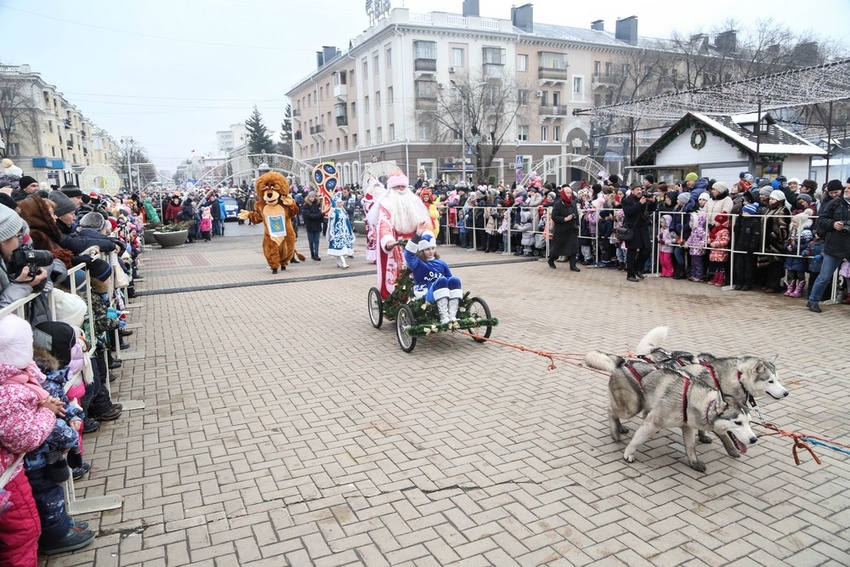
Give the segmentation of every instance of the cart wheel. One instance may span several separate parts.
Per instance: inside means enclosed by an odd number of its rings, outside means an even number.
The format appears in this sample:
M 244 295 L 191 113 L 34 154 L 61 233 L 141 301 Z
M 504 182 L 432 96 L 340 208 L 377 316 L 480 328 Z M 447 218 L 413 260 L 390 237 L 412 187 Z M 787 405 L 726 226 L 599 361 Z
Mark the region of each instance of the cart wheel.
M 370 321 L 373 327 L 380 328 L 383 321 L 383 303 L 378 288 L 372 287 L 368 293 L 368 308 Z
M 396 328 L 398 341 L 401 348 L 404 352 L 411 352 L 415 347 L 417 337 L 409 335 L 408 330 L 414 323 L 414 315 L 412 309 L 406 304 L 400 306 L 396 318 Z
M 472 319 L 491 319 L 491 313 L 487 303 L 482 299 L 477 297 L 473 297 L 469 299 L 468 308 L 468 317 Z M 470 333 L 482 336 L 484 338 L 477 338 L 473 337 L 476 342 L 483 343 L 486 339 L 490 337 L 492 330 L 492 325 L 481 326 L 468 329 Z

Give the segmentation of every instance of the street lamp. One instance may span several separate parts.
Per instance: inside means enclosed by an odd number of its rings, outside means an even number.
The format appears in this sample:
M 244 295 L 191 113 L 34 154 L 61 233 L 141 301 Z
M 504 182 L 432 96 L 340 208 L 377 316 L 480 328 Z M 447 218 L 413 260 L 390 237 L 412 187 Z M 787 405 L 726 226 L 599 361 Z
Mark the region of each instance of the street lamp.
M 132 194 L 133 192 L 132 182 L 131 159 L 131 151 L 132 145 L 134 141 L 132 137 L 121 138 L 121 143 L 125 144 L 126 148 L 127 158 L 127 167 L 128 185 L 129 193 Z

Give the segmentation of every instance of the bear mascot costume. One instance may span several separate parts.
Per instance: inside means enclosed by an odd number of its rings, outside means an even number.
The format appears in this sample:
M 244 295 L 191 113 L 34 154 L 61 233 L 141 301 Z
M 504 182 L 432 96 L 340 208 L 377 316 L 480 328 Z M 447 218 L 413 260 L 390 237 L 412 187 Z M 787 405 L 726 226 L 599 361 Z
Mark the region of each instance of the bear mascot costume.
M 255 185 L 256 193 L 255 211 L 241 210 L 238 215 L 239 220 L 247 220 L 253 224 L 264 224 L 264 234 L 262 248 L 268 264 L 274 274 L 278 273 L 279 268 L 286 269 L 287 264 L 295 258 L 302 261 L 306 258 L 295 250 L 296 237 L 291 219 L 299 213 L 297 204 L 290 194 L 290 187 L 284 176 L 276 172 L 268 172 L 258 178 Z

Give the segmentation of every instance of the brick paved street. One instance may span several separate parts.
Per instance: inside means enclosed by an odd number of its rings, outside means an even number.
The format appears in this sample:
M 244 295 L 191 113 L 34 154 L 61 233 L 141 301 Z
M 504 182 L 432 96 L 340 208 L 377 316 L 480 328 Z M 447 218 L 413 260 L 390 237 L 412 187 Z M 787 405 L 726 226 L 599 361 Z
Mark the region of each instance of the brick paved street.
M 367 290 L 375 283 L 374 268 L 363 260 L 363 238 L 348 271 L 339 270 L 331 259 L 292 266 L 272 276 L 260 252 L 260 228 L 227 224 L 227 237 L 172 249 L 148 248 L 144 254 L 141 308 L 132 309 L 131 320 L 142 324 L 130 340 L 146 357 L 127 361 L 114 384 L 118 399 L 143 399 L 147 409 L 128 412 L 84 441 L 94 470 L 77 485 L 77 497 L 123 494 L 124 508 L 85 517 L 100 534 L 93 547 L 42 562 L 48 566 L 415 565 L 850 565 L 850 456 L 816 446 L 820 466 L 804 450 L 796 467 L 787 438 L 764 437 L 739 460 L 727 457 L 718 442 L 697 448 L 708 469 L 703 475 L 688 468 L 678 431 L 662 432 L 639 450 L 634 465 L 622 460 L 623 445 L 608 438 L 606 376 L 561 362 L 550 372 L 543 357 L 448 334 L 421 340 L 410 355 L 399 350 L 392 322 L 374 330 L 367 316 Z M 552 271 L 543 263 L 446 247 L 440 251 L 469 290 L 485 299 L 500 322 L 492 337 L 543 350 L 582 354 L 593 348 L 624 354 L 653 325 L 670 325 L 668 347 L 724 354 L 779 355 L 780 378 L 792 394 L 784 401 L 762 400 L 764 418 L 780 426 L 850 443 L 848 376 L 849 307 L 826 307 L 820 316 L 806 312 L 804 301 L 759 293 L 724 292 L 710 285 L 652 278 L 634 285 L 620 272 L 587 268 L 575 275 L 562 264 Z

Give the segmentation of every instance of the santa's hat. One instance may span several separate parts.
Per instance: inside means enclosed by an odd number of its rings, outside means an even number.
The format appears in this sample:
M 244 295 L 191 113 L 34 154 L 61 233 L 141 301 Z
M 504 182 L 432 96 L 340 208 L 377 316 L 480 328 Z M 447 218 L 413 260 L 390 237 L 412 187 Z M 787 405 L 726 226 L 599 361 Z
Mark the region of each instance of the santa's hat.
M 396 170 L 389 174 L 386 185 L 389 190 L 396 187 L 402 187 L 406 188 L 409 187 L 409 181 L 402 171 Z

